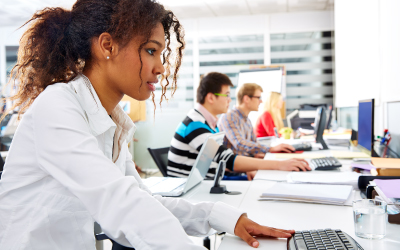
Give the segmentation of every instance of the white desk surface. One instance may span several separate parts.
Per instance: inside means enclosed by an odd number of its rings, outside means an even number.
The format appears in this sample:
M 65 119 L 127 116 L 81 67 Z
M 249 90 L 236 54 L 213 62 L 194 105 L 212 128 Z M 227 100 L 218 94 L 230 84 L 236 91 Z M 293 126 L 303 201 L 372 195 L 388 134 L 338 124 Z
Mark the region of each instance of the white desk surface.
M 373 250 L 382 249 L 389 250 L 400 249 L 400 225 L 396 225 L 387 223 L 387 236 L 382 240 L 366 240 L 355 236 L 352 209 L 350 206 L 339 206 L 275 201 L 257 201 L 262 191 L 275 184 L 273 181 L 267 181 L 260 180 L 253 181 L 245 196 L 240 209 L 247 212 L 249 218 L 260 224 L 268 226 L 286 229 L 305 230 L 330 228 L 335 229 L 340 229 L 352 236 L 365 250 Z M 235 236 L 227 235 L 220 246 L 219 250 L 238 249 L 253 249 Z M 286 244 L 287 241 L 283 239 L 259 239 L 260 243 L 259 249 L 270 249 L 283 250 L 287 249 Z
M 226 194 L 216 195 L 210 194 L 209 191 L 213 183 L 212 181 L 205 181 L 182 197 L 193 202 L 208 201 L 222 201 L 239 208 L 247 213 L 249 218 L 260 224 L 273 227 L 298 230 L 321 229 L 329 228 L 336 229 L 340 229 L 352 236 L 365 250 L 389 250 L 400 249 L 400 225 L 391 224 L 387 223 L 387 234 L 385 238 L 381 240 L 367 240 L 355 236 L 353 220 L 352 207 L 348 206 L 341 206 L 299 203 L 276 201 L 258 201 L 260 194 L 269 187 L 276 183 L 275 181 L 260 180 L 256 180 L 251 182 L 241 181 L 224 181 L 223 184 L 227 185 L 227 189 L 231 191 L 241 191 L 242 195 L 234 196 L 224 195 Z M 245 249 L 254 249 L 248 245 L 238 237 L 226 234 L 218 250 Z M 259 238 L 260 244 L 259 249 L 286 250 L 287 239 L 273 239 Z M 268 172 L 275 175 L 282 175 L 282 181 L 286 173 L 280 173 L 280 171 L 259 171 L 256 176 L 268 176 Z M 343 165 L 340 171 L 349 171 L 350 160 L 341 161 Z M 320 154 L 330 155 L 330 151 L 321 149 Z M 270 158 L 274 156 L 271 154 L 267 154 Z M 355 195 L 359 197 L 358 190 Z
M 220 201 L 235 207 L 239 208 L 244 198 L 247 191 L 251 184 L 251 182 L 247 181 L 221 181 L 221 185 L 226 185 L 226 189 L 229 191 L 238 191 L 242 193 L 239 195 L 215 194 L 210 194 L 210 190 L 214 183 L 214 181 L 209 180 L 205 180 L 200 184 L 181 197 L 185 199 L 194 203 L 205 201 L 210 201 L 215 202 Z

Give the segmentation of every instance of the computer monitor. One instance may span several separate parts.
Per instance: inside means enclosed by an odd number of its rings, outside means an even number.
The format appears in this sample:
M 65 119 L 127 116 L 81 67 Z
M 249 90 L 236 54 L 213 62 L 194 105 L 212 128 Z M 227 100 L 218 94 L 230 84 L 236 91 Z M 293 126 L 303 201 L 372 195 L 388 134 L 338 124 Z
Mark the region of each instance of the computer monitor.
M 329 109 L 328 114 L 329 112 L 328 119 L 326 125 L 326 127 L 324 128 L 329 129 L 331 126 L 332 119 L 333 113 L 333 106 L 331 105 L 330 104 Z
M 208 136 L 206 141 L 203 145 L 193 165 L 193 167 L 188 177 L 187 182 L 184 188 L 183 193 L 185 193 L 195 186 L 203 181 L 209 169 L 218 150 L 220 145 L 214 140 L 220 138 L 226 134 L 223 132 L 212 134 L 212 135 Z
M 317 143 L 320 143 L 323 147 L 323 149 L 329 149 L 323 138 L 323 134 L 326 126 L 326 120 L 327 120 L 326 116 L 326 112 L 325 108 L 321 106 L 317 108 L 317 111 L 314 123 L 315 127 L 314 128 L 314 135 Z
M 363 100 L 359 101 L 358 118 L 358 144 L 360 149 L 365 152 L 373 156 L 377 156 L 376 155 L 373 149 L 374 137 L 374 99 L 369 99 L 367 100 Z

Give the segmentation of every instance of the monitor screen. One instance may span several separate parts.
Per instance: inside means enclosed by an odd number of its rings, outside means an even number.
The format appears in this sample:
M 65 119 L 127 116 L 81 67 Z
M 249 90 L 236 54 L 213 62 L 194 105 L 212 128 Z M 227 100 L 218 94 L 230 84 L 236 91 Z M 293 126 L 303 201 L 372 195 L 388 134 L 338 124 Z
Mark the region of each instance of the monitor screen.
M 374 137 L 374 99 L 371 99 L 367 100 L 359 101 L 358 124 L 358 144 L 363 147 L 369 151 L 371 151 L 372 146 Z

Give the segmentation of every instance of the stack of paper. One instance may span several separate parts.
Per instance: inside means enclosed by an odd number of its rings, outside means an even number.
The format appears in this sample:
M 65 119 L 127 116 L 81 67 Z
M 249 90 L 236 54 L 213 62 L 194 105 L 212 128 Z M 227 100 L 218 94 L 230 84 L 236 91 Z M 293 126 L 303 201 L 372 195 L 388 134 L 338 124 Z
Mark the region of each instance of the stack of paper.
M 326 185 L 312 184 L 314 185 L 306 184 L 292 184 L 286 183 L 280 182 L 282 183 L 277 183 L 261 195 L 262 200 L 279 200 L 300 202 L 319 203 L 324 204 L 343 205 L 347 204 L 346 201 L 348 201 L 353 189 L 352 186 L 346 185 Z
M 290 183 L 298 183 L 321 184 L 344 185 L 351 185 L 355 188 L 359 187 L 358 186 L 358 181 L 360 174 L 355 172 L 349 172 L 327 173 L 305 172 L 293 172 L 288 175 L 287 180 Z

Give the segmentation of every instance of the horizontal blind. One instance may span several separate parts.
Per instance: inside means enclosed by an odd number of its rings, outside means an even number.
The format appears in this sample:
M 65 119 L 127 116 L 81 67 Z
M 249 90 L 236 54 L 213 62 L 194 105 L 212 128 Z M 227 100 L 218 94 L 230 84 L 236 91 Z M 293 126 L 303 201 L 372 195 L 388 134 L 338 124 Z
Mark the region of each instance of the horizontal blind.
M 331 31 L 326 31 L 322 32 L 310 32 L 294 33 L 270 34 L 271 62 L 272 65 L 285 65 L 287 74 L 286 81 L 287 98 L 286 103 L 287 112 L 289 113 L 296 109 L 299 109 L 301 104 L 325 104 L 332 105 L 333 103 L 332 49 L 332 44 Z
M 228 75 L 234 86 L 231 90 L 231 95 L 232 99 L 231 106 L 235 105 L 236 99 L 236 88 L 238 81 L 238 74 L 240 70 L 249 69 L 250 66 L 255 65 L 264 65 L 264 36 L 262 35 L 255 34 L 253 35 L 224 36 L 206 37 L 199 38 L 199 53 L 200 75 L 203 75 L 209 72 L 219 72 Z

